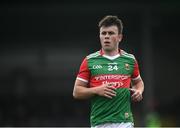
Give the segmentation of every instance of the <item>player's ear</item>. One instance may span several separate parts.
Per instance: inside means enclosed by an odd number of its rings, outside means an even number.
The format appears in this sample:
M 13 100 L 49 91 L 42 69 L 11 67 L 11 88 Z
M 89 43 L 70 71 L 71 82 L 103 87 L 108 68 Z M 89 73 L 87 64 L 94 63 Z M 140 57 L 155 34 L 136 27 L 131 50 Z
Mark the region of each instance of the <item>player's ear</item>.
M 123 38 L 123 35 L 121 34 L 117 35 L 119 36 L 119 41 L 120 43 Z

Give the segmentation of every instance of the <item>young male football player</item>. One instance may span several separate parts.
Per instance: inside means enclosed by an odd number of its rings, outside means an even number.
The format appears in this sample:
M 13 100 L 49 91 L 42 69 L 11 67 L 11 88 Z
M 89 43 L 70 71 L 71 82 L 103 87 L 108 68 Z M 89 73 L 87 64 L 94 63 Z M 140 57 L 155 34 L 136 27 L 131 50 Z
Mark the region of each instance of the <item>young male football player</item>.
M 74 98 L 79 99 L 86 99 L 91 98 L 91 114 L 90 116 L 91 126 L 97 128 L 105 128 L 103 127 L 114 128 L 126 127 L 130 128 L 133 127 L 133 118 L 131 110 L 131 101 L 141 101 L 143 97 L 142 98 L 142 94 L 144 90 L 144 86 L 143 81 L 140 74 L 137 61 L 134 56 L 135 55 L 130 54 L 119 48 L 119 44 L 123 37 L 122 33 L 123 29 L 122 21 L 116 16 L 105 16 L 99 23 L 99 28 L 100 32 L 99 35 L 102 48 L 100 50 L 85 57 L 80 67 L 80 69 L 75 82 L 73 93 Z

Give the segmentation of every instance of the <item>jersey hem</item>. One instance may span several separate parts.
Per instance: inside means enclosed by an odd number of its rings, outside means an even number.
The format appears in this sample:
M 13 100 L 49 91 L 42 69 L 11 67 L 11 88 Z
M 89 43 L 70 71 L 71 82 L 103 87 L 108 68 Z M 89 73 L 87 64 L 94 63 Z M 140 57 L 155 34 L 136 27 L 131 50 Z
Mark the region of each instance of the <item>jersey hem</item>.
M 92 124 L 91 122 L 91 127 L 96 127 L 94 126 L 100 125 L 106 123 L 123 123 L 121 122 L 128 123 L 126 122 L 135 123 L 131 120 L 121 120 L 117 121 L 108 120 L 104 121 Z

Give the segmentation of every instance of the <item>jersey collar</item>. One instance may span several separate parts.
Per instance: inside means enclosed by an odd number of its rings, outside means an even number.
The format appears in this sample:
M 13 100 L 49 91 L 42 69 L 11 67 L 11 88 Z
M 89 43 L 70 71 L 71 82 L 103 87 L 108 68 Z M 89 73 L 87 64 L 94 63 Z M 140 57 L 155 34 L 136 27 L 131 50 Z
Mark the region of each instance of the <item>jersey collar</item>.
M 101 48 L 100 53 L 101 56 L 104 55 L 104 52 Z M 119 53 L 117 54 L 121 55 L 121 49 L 118 49 Z
M 100 55 L 108 59 L 113 60 L 119 57 L 120 55 L 121 57 L 121 49 L 118 49 L 119 53 L 117 55 L 111 56 L 105 55 L 102 49 L 100 51 Z

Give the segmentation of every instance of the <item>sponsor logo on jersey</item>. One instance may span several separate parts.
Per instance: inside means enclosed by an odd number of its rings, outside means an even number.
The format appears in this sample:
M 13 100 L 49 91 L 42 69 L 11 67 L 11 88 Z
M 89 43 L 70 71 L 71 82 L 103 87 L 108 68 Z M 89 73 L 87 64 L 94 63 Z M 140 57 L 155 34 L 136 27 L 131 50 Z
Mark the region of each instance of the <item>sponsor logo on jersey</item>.
M 123 82 L 119 81 L 114 82 L 104 81 L 103 80 L 102 84 L 109 84 L 115 88 L 119 88 L 123 86 L 124 85 Z
M 110 75 L 109 74 L 107 75 L 100 75 L 95 77 L 96 80 L 112 80 L 110 79 L 119 80 L 125 80 L 131 77 L 128 75 L 121 75 L 117 74 L 113 75 L 114 74 Z
M 110 84 L 111 85 L 115 88 L 129 88 L 130 84 L 130 75 L 126 75 L 120 74 L 122 75 L 116 74 L 103 74 L 105 75 L 100 75 L 92 77 L 91 80 L 90 86 L 94 87 L 97 86 L 104 84 L 108 84 L 108 85 Z

